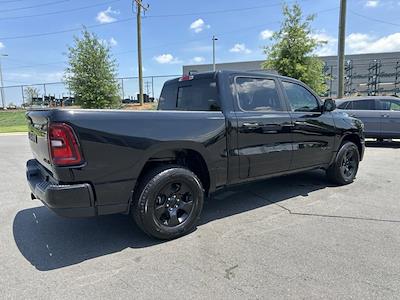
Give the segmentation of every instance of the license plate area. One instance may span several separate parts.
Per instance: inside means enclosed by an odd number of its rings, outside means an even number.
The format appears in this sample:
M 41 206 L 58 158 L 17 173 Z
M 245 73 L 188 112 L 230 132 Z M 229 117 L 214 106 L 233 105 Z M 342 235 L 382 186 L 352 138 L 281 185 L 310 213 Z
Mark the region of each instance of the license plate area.
M 33 141 L 31 142 L 37 143 L 37 135 L 32 132 L 29 132 L 28 135 L 29 140 Z

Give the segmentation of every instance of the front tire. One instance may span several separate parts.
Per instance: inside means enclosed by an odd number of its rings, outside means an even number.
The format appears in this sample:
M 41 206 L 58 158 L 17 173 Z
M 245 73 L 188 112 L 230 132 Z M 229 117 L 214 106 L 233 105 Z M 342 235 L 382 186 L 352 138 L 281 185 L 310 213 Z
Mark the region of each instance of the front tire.
M 327 173 L 328 178 L 338 185 L 344 185 L 349 184 L 353 182 L 356 176 L 359 167 L 360 155 L 357 147 L 353 142 L 347 141 L 343 143 L 338 152 L 334 163 L 328 168 Z
M 191 232 L 196 226 L 202 210 L 204 198 L 204 191 L 201 182 L 195 174 L 187 169 L 179 166 L 167 165 L 152 170 L 145 175 L 134 194 L 131 211 L 132 216 L 137 224 L 144 232 L 153 237 L 160 239 L 167 240 L 177 238 Z

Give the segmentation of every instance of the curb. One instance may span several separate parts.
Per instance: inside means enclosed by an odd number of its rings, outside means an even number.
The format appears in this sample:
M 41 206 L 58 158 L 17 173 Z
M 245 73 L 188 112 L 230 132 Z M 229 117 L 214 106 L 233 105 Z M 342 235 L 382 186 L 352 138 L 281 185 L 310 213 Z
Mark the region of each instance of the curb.
M 28 133 L 26 132 L 11 132 L 9 133 L 0 133 L 0 136 L 18 136 L 25 135 Z

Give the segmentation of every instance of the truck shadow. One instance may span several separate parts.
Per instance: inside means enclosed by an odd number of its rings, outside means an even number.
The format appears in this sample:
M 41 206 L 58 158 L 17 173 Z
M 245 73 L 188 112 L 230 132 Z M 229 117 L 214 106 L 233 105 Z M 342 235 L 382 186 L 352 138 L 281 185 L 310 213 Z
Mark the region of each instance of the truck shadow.
M 14 218 L 13 227 L 13 234 L 17 247 L 24 257 L 37 269 L 41 271 L 48 271 L 76 264 L 94 258 L 121 251 L 127 248 L 143 248 L 162 243 L 161 241 L 150 238 L 134 225 L 129 216 L 119 215 L 114 215 L 85 219 L 68 219 L 59 217 L 45 207 L 41 206 L 20 211 Z M 313 191 L 326 188 L 330 185 L 320 170 L 289 176 L 261 181 L 236 187 L 216 194 L 212 199 L 208 199 L 205 203 L 200 226 L 214 220 L 224 218 L 295 197 L 301 195 L 306 196 Z M 247 191 L 257 191 L 256 195 Z

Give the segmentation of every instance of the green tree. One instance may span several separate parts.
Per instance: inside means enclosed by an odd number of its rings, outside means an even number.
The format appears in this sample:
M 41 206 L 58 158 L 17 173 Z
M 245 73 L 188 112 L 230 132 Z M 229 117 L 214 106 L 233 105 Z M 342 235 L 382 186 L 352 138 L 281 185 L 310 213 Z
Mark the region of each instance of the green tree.
M 77 104 L 84 108 L 109 108 L 116 107 L 119 102 L 119 87 L 116 75 L 117 66 L 115 61 L 111 56 L 109 46 L 105 43 L 99 40 L 95 34 L 91 33 L 84 29 L 81 38 L 75 37 L 75 43 L 73 47 L 69 47 L 69 51 L 68 55 L 69 65 L 65 71 L 65 81 L 69 89 L 74 93 Z
M 39 90 L 35 87 L 28 86 L 24 88 L 25 102 L 26 105 L 32 105 L 33 99 L 38 97 L 39 93 Z
M 283 10 L 284 20 L 279 31 L 275 32 L 271 38 L 274 42 L 272 46 L 265 47 L 264 51 L 267 56 L 266 61 L 261 65 L 265 69 L 271 69 L 276 70 L 279 74 L 300 80 L 307 84 L 318 93 L 322 94 L 326 92 L 325 76 L 323 72 L 324 63 L 314 54 L 316 49 L 326 42 L 319 41 L 312 36 L 311 22 L 313 21 L 315 16 L 311 15 L 304 18 L 300 7 L 297 3 L 291 7 L 284 5 Z

